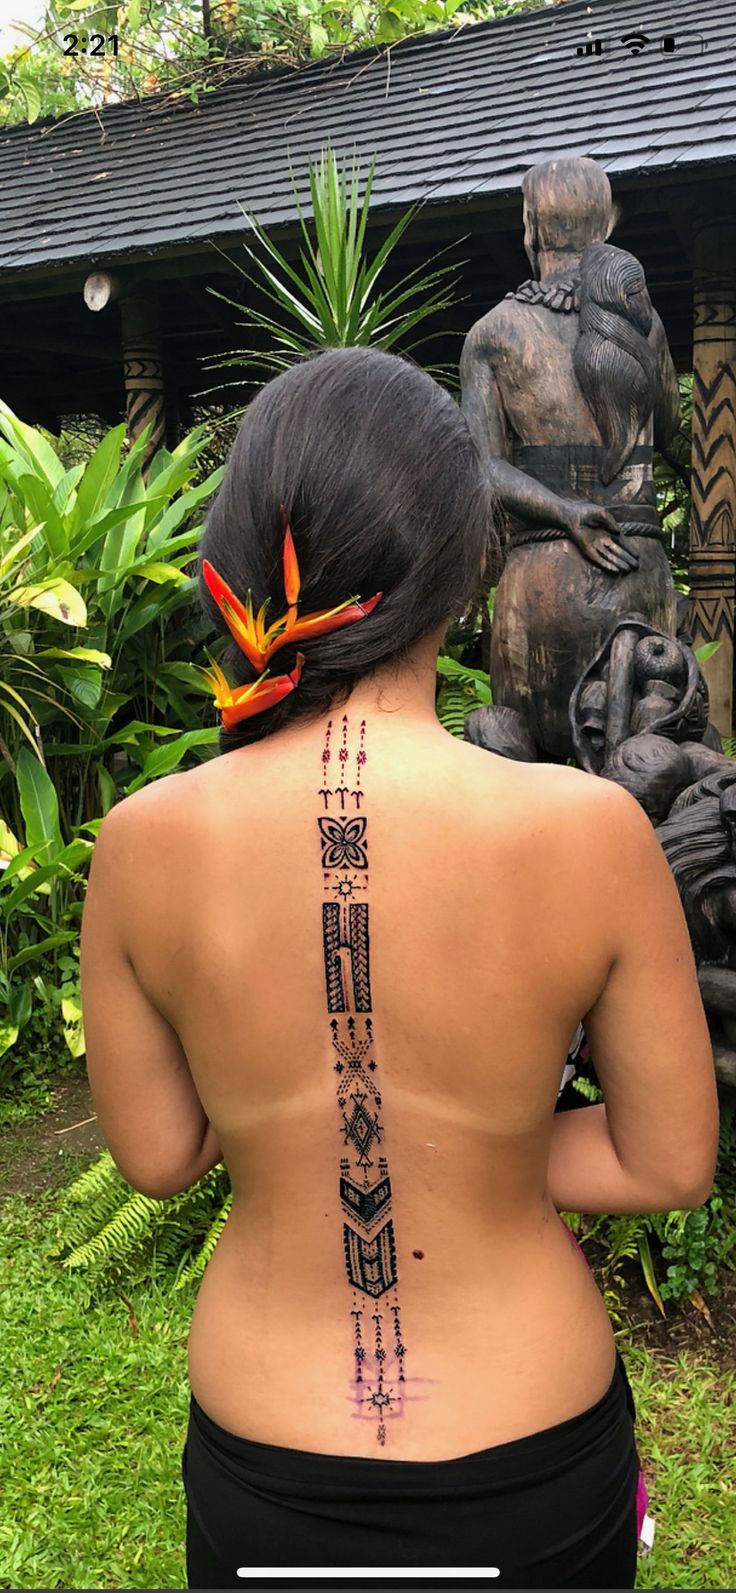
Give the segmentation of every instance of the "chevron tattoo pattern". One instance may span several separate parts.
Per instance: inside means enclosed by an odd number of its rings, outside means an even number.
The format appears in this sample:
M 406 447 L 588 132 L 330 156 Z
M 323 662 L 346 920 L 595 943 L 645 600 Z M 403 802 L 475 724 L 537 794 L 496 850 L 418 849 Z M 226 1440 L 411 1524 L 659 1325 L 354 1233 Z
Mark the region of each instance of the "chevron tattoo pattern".
M 323 882 L 322 927 L 326 997 L 336 1084 L 337 1126 L 344 1153 L 339 1160 L 339 1190 L 345 1270 L 352 1297 L 353 1369 L 350 1398 L 357 1418 L 375 1420 L 377 1442 L 385 1446 L 388 1421 L 403 1414 L 406 1379 L 397 1285 L 397 1260 L 388 1161 L 380 1152 L 385 1134 L 374 1050 L 369 948 L 368 849 L 366 816 L 359 812 L 364 795 L 360 777 L 366 762 L 365 720 L 361 721 L 353 787 L 347 785 L 348 719 L 342 716 L 340 742 L 335 754 L 340 776 L 335 788 L 329 787 L 330 764 L 334 756 L 332 719 L 328 722 L 322 758 L 322 782 L 319 792 L 325 808 L 318 820 Z

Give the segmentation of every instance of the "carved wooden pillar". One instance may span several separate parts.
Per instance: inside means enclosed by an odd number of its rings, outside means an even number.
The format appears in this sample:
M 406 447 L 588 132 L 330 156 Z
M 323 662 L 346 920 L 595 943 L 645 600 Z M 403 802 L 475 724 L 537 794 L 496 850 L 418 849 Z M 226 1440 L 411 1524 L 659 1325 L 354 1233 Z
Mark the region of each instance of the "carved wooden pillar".
M 142 463 L 144 477 L 153 455 L 165 440 L 165 402 L 157 289 L 137 273 L 129 275 L 107 271 L 90 272 L 84 283 L 83 295 L 85 303 L 92 312 L 99 313 L 116 300 L 120 304 L 126 400 L 126 418 L 128 437 L 131 443 L 150 419 L 154 420 L 153 430 Z
M 144 474 L 154 453 L 165 441 L 165 408 L 161 342 L 159 326 L 158 303 L 149 284 L 144 293 L 120 297 L 127 429 L 131 443 L 150 420 L 155 423 L 143 459 Z
M 722 647 L 702 665 L 710 696 L 710 718 L 722 735 L 732 735 L 734 606 L 736 585 L 736 226 L 730 214 L 698 219 L 694 243 L 694 305 L 692 445 L 692 504 L 689 573 L 691 592 L 690 626 L 694 647 L 719 639 Z

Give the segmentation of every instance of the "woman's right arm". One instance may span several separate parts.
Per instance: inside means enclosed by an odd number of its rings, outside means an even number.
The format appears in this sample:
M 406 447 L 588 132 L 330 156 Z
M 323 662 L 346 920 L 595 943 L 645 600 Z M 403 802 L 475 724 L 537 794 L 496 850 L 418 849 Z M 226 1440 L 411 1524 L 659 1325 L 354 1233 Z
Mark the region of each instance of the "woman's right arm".
M 577 821 L 576 843 L 588 874 L 586 889 L 608 941 L 610 964 L 604 987 L 582 1020 L 594 1067 L 604 1096 L 604 1103 L 554 1115 L 550 1147 L 548 1182 L 550 1196 L 558 1210 L 617 1214 L 694 1208 L 703 1203 L 712 1188 L 717 1156 L 719 1111 L 711 1042 L 700 993 L 690 938 L 677 887 L 653 826 L 632 795 L 612 782 L 598 778 L 585 794 L 585 821 Z

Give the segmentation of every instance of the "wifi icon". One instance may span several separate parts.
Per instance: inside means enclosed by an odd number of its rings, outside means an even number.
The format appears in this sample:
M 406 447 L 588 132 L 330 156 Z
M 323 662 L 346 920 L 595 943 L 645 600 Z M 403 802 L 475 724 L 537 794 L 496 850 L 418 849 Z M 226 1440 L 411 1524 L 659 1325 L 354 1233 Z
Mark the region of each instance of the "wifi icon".
M 641 32 L 633 32 L 622 36 L 620 41 L 624 46 L 628 48 L 633 55 L 637 55 L 643 51 L 646 46 L 650 41 L 648 37 Z

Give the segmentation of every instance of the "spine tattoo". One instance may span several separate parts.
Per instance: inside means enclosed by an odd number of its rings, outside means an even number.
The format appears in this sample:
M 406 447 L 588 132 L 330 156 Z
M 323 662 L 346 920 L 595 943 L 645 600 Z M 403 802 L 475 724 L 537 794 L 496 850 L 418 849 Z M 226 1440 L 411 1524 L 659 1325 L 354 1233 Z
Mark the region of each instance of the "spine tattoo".
M 365 794 L 360 783 L 365 761 L 365 720 L 361 721 L 353 788 L 346 785 L 348 718 L 342 716 L 342 742 L 337 750 L 339 785 L 329 788 L 333 720 L 328 722 L 322 758 L 321 796 L 325 807 L 318 820 L 323 876 L 322 925 L 326 995 L 333 1049 L 339 1129 L 345 1150 L 339 1164 L 339 1187 L 345 1267 L 352 1294 L 353 1373 L 351 1399 L 358 1417 L 377 1419 L 377 1442 L 386 1444 L 386 1419 L 402 1415 L 406 1380 L 397 1286 L 397 1264 L 388 1161 L 377 1152 L 383 1143 L 384 1127 L 379 1117 L 382 1105 L 374 1049 L 370 976 L 367 819 L 360 809 Z

